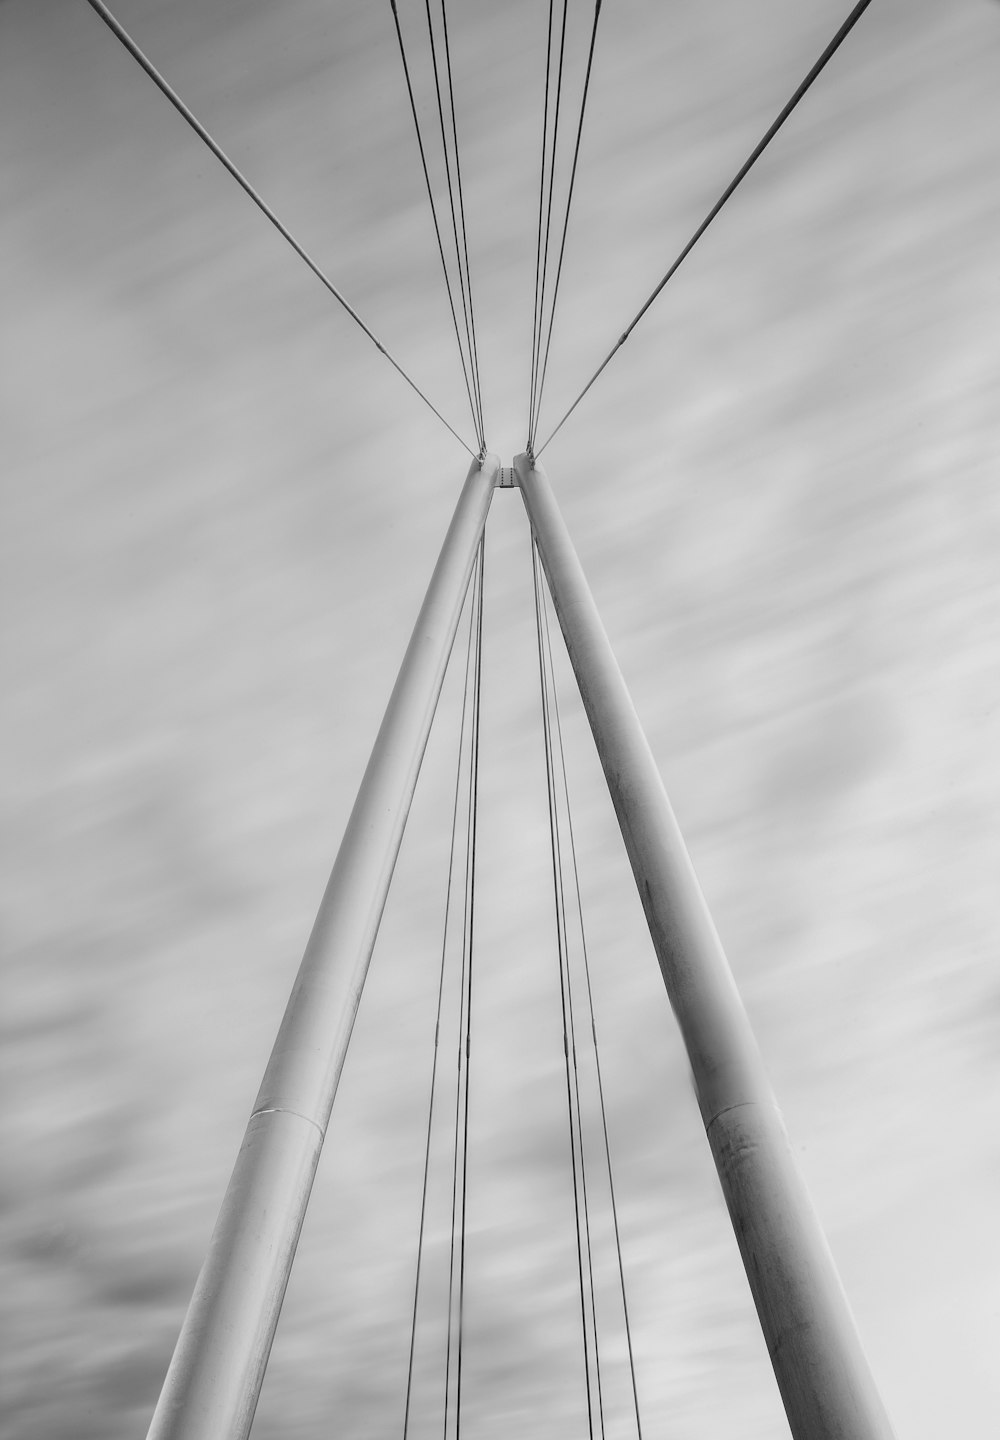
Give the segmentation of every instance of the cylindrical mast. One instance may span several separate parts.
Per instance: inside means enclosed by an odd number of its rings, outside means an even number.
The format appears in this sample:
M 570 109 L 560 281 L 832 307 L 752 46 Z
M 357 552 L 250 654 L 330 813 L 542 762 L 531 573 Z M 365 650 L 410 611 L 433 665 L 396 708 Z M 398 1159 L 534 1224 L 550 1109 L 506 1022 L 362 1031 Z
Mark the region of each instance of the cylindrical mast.
M 279 1032 L 149 1431 L 150 1440 L 245 1440 L 251 1425 L 298 1238 L 416 781 L 497 477 L 498 459 L 488 456 L 470 468 L 382 722 Z
M 706 1130 L 793 1436 L 798 1440 L 891 1440 L 892 1430 L 878 1394 L 824 1236 L 796 1166 L 748 1020 L 657 769 L 576 554 L 543 469 L 523 455 L 515 459 L 515 469 L 628 852 L 667 991 L 684 1038 Z

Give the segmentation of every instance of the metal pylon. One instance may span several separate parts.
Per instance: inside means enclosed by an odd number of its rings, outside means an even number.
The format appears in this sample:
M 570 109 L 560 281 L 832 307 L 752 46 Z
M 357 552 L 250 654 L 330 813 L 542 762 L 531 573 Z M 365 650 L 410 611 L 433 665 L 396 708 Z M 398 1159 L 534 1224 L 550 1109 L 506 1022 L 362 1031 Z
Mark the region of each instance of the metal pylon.
M 471 466 L 390 700 L 277 1037 L 150 1429 L 149 1440 L 245 1440 L 251 1425 L 317 1164 L 412 797 L 494 488 L 520 487 L 624 839 L 669 998 L 681 1028 L 709 1141 L 794 1440 L 891 1440 L 892 1430 L 871 1376 L 834 1264 L 798 1170 L 746 1015 L 659 775 L 546 475 L 527 454 L 502 470 L 495 455 Z

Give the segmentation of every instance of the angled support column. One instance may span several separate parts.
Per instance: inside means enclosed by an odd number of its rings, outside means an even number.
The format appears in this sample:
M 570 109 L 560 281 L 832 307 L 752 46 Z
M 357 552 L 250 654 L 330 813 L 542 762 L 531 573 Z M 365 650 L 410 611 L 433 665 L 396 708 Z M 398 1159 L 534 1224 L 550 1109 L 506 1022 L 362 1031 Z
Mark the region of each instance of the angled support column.
M 316 1168 L 423 755 L 497 477 L 498 459 L 488 456 L 470 468 L 382 722 L 279 1032 L 149 1431 L 150 1440 L 244 1440 L 249 1433 Z
M 891 1440 L 892 1430 L 873 1381 L 827 1244 L 796 1166 L 750 1026 L 657 769 L 544 471 L 522 454 L 515 461 L 515 469 L 626 846 L 669 997 L 684 1038 L 704 1123 L 793 1436 L 798 1440 Z

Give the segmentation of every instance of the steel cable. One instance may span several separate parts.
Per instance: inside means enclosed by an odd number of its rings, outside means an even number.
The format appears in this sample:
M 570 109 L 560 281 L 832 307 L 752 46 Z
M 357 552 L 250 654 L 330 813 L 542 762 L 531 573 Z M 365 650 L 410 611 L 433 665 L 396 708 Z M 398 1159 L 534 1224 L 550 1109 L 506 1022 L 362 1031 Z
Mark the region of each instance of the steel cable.
M 463 1133 L 463 1068 L 465 1111 L 464 1135 L 467 1144 L 468 1069 L 471 1050 L 471 938 L 470 909 L 474 872 L 473 840 L 478 787 L 478 712 L 480 691 L 479 676 L 482 652 L 482 613 L 485 536 L 479 546 L 479 566 L 475 604 L 472 694 L 472 715 L 468 761 L 469 775 L 465 829 L 465 861 L 458 1027 L 459 1041 L 457 1057 L 454 1122 L 453 1127 L 450 1238 L 449 1242 L 448 1299 L 443 1408 L 443 1440 L 447 1440 L 451 1385 L 453 1338 L 455 1314 L 455 1263 L 457 1242 L 461 1247 L 464 1264 L 466 1181 L 464 1175 L 459 1207 L 459 1187 L 460 1151 Z M 457 1345 L 461 1345 L 461 1314 L 459 1314 Z
M 603 1440 L 604 1434 L 604 1411 L 594 1271 L 590 1222 L 590 1207 L 585 1156 L 571 965 L 570 960 L 562 836 L 560 821 L 560 797 L 556 764 L 557 753 L 561 764 L 563 801 L 571 853 L 576 859 L 561 732 L 558 716 L 554 666 L 545 599 L 539 574 L 540 564 L 535 546 L 536 595 L 536 619 L 539 631 L 539 642 L 545 653 L 543 673 L 543 711 L 547 753 L 550 758 L 552 810 L 558 877 L 558 908 L 561 912 L 565 962 L 564 984 L 569 1025 L 569 1053 L 572 1065 L 581 1183 L 582 1207 L 594 1356 L 594 1367 L 600 1431 Z
M 402 1440 L 407 1440 L 411 1405 L 418 1311 L 424 1247 L 432 1133 L 437 1083 L 440 1033 L 453 883 L 458 833 L 458 813 L 460 800 L 473 645 L 477 630 L 476 618 L 478 601 L 478 556 L 477 571 L 472 580 L 469 625 L 452 815 L 444 917 L 434 1037 L 434 1047 L 429 1098 L 413 1301 Z
M 619 1225 L 617 1202 L 610 1150 L 610 1142 L 596 1023 L 578 863 L 572 817 L 558 697 L 555 685 L 548 609 L 543 600 L 542 617 L 552 685 L 552 708 L 555 719 L 555 732 L 560 760 L 562 787 L 567 818 L 567 826 L 583 964 L 594 1053 L 594 1060 L 603 1138 L 626 1342 L 638 1439 L 642 1440 L 641 1420 Z
M 455 1440 L 460 1440 L 467 1224 L 469 1104 L 471 1053 L 471 1019 L 472 1013 L 476 859 L 477 843 L 479 752 L 482 666 L 483 588 L 485 557 L 485 536 L 480 543 L 476 652 L 472 722 L 469 822 L 469 835 L 467 857 L 467 984 L 465 1008 L 465 1060 L 462 1153 L 461 1221 L 460 1242 L 455 1419 Z
M 549 322 L 538 387 L 537 400 L 534 400 L 528 446 L 530 452 L 536 436 L 551 344 L 556 308 L 564 260 L 570 215 L 573 197 L 596 42 L 598 24 L 601 10 L 601 0 L 596 0 L 578 124 L 577 129 L 559 254 L 551 304 Z
M 528 431 L 530 436 L 534 421 L 534 398 L 535 392 L 537 343 L 540 324 L 539 317 L 539 298 L 541 278 L 543 218 L 544 214 L 546 175 L 548 156 L 548 121 L 551 72 L 551 58 L 554 9 L 554 0 L 549 0 L 546 48 L 546 64 L 543 107 L 542 154 L 539 190 L 539 201 L 536 243 L 536 263 L 530 374 Z
M 477 455 L 444 417 L 385 347 L 319 265 L 297 240 L 161 74 L 101 0 L 86 1 L 209 149 L 301 259 L 412 389 L 470 455 Z
M 540 259 L 540 279 L 536 268 L 536 310 L 531 369 L 531 392 L 529 402 L 529 444 L 537 424 L 537 389 L 540 370 L 542 338 L 545 321 L 545 295 L 547 282 L 555 174 L 558 151 L 558 136 L 564 71 L 568 9 L 568 0 L 563 0 L 563 4 L 552 128 L 551 155 L 548 166 L 548 187 L 543 240 L 542 235 L 542 207 L 540 202 L 538 254 Z M 552 44 L 550 7 L 550 27 L 547 45 L 546 103 L 543 119 L 543 156 L 542 185 L 543 193 L 545 188 L 545 157 Z
M 536 453 L 537 459 L 559 431 L 643 317 L 784 124 L 870 4 L 872 0 L 859 0 L 842 25 L 762 138 L 685 245 L 611 350 Z
M 480 434 L 483 432 L 481 398 L 475 361 L 476 352 L 473 340 L 473 319 L 470 302 L 471 276 L 467 276 L 463 264 L 463 247 L 459 233 L 459 210 L 456 203 L 457 176 L 454 184 L 452 177 L 452 164 L 448 143 L 441 80 L 430 0 L 425 0 L 425 7 L 441 141 L 444 158 L 445 170 L 463 313 L 473 390 L 476 398 Z M 450 65 L 446 71 L 450 82 Z M 444 14 L 444 0 L 442 0 L 442 14 Z
M 584 1365 L 589 1440 L 594 1440 L 594 1422 L 587 1306 L 587 1292 L 589 1287 L 594 1357 L 594 1373 L 598 1398 L 599 1422 L 603 1438 L 603 1404 L 600 1370 L 585 1163 L 569 967 L 568 941 L 550 712 L 544 655 L 537 548 L 532 538 L 532 564 L 548 801 L 557 944 L 569 1128 Z
M 485 439 L 480 427 L 479 413 L 474 399 L 459 326 L 450 277 L 433 194 L 426 154 L 397 7 L 396 0 L 390 0 L 399 46 L 411 111 L 414 123 L 421 162 L 448 299 L 465 384 L 475 429 L 481 450 L 485 451 Z
M 542 333 L 544 328 L 545 302 L 551 229 L 555 174 L 558 151 L 558 137 L 563 85 L 568 11 L 568 0 L 563 0 L 563 7 L 556 86 L 555 104 L 553 108 L 552 151 L 549 169 L 549 185 L 545 224 L 545 235 L 542 247 L 542 262 L 541 283 L 538 310 L 538 326 L 535 354 L 533 358 L 533 370 L 537 381 L 540 366 Z M 537 425 L 537 399 L 533 393 L 529 422 L 532 428 Z
M 485 451 L 485 433 L 477 340 L 467 237 L 462 176 L 461 170 L 450 47 L 445 0 L 441 0 L 442 21 L 452 134 L 459 207 L 459 216 L 468 295 L 472 351 L 472 366 L 479 409 L 480 431 L 483 437 L 483 446 Z

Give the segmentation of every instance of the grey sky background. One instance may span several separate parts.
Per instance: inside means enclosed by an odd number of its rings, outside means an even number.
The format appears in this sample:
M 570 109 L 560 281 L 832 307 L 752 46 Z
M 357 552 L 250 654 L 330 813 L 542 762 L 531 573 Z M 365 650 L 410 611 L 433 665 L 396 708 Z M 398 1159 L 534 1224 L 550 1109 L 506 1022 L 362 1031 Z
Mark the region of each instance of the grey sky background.
M 81 0 L 5 0 L 0 6 L 2 486 L 3 1207 L 0 1237 L 4 1440 L 111 1440 L 144 1433 L 282 1009 L 468 458 L 289 251 Z M 992 1434 L 998 1421 L 998 819 L 1000 315 L 1000 7 L 985 0 L 877 0 L 810 97 L 549 451 L 546 462 L 665 777 L 900 1437 Z M 498 494 L 489 526 L 464 1428 L 470 1436 L 577 1436 L 583 1419 L 527 529 L 517 494 Z M 118 17 L 454 425 L 471 434 L 387 3 L 119 0 Z M 394 1433 L 401 1416 L 459 692 L 452 676 L 428 755 L 254 1429 L 259 1439 Z M 649 1436 L 766 1440 L 787 1433 L 667 1005 L 591 745 L 563 666 L 563 703 L 644 1419 Z M 845 8 L 822 0 L 660 4 L 605 4 L 541 433 L 546 434 L 839 24 Z M 507 464 L 525 437 L 546 7 L 466 2 L 450 7 L 488 442 Z M 440 1317 L 426 1314 L 414 1437 L 439 1426 Z M 609 1321 L 608 1435 L 630 1436 L 620 1341 Z M 417 6 L 402 2 L 422 96 L 430 94 Z M 588 17 L 574 10 L 573 74 L 580 83 Z

